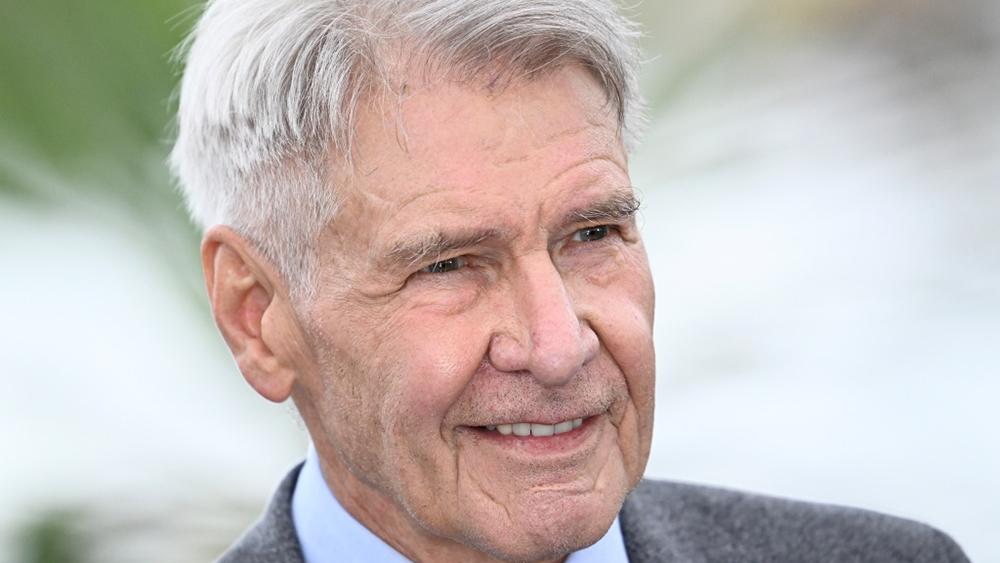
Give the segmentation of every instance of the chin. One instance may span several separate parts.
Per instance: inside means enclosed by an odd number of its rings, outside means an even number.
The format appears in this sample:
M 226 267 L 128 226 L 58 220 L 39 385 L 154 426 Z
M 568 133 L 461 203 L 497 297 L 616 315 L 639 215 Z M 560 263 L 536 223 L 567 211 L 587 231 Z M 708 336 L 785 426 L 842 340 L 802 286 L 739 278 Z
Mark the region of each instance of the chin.
M 560 524 L 549 523 L 545 526 L 537 528 L 522 524 L 508 534 L 490 539 L 494 540 L 483 546 L 483 550 L 497 559 L 504 561 L 529 563 L 558 560 L 573 552 L 591 546 L 604 536 L 614 521 L 617 511 L 613 511 L 609 517 L 599 517 L 589 513 L 586 518 L 580 518 Z
M 593 545 L 604 536 L 613 523 L 630 488 L 623 483 L 622 486 L 583 494 L 554 491 L 544 491 L 528 494 L 508 510 L 492 514 L 496 517 L 477 520 L 486 524 L 470 534 L 466 533 L 463 543 L 470 543 L 498 560 L 523 563 L 558 560 L 570 553 Z

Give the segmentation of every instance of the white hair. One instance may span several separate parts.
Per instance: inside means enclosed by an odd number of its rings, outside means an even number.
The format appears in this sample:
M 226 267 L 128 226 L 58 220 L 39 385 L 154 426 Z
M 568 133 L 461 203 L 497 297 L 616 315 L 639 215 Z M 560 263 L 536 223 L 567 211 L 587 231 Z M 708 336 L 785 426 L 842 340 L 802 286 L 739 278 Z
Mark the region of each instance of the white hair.
M 617 116 L 626 149 L 633 149 L 643 125 L 643 103 L 638 90 L 638 31 L 611 0 L 210 0 L 192 34 L 178 52 L 186 60 L 178 107 L 178 135 L 169 161 L 184 193 L 191 216 L 203 229 L 220 223 L 232 227 L 274 265 L 297 299 L 307 298 L 314 289 L 317 262 L 315 245 L 322 229 L 333 220 L 338 206 L 335 186 L 330 181 L 332 162 L 350 162 L 351 140 L 359 106 L 417 72 L 427 79 L 442 77 L 470 84 L 485 77 L 501 87 L 516 79 L 526 79 L 570 61 L 585 66 L 596 76 Z

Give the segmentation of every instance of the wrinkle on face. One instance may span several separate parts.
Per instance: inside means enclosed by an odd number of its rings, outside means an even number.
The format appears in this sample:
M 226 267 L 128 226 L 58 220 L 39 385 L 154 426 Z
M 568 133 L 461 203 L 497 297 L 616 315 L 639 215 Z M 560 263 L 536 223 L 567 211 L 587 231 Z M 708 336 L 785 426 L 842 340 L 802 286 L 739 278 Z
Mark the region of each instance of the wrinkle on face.
M 542 146 L 555 143 L 565 138 L 575 136 L 583 133 L 590 129 L 599 128 L 606 126 L 603 123 L 592 120 L 588 120 L 585 125 L 577 128 L 573 128 L 560 132 L 555 133 L 544 138 Z
M 587 282 L 594 286 L 601 288 L 606 288 L 610 286 L 618 276 L 628 262 L 627 253 L 621 249 L 615 249 L 613 254 L 603 258 L 604 263 L 596 267 L 591 268 L 584 276 Z
M 475 472 L 462 471 L 459 466 L 460 462 L 456 460 L 456 469 L 458 477 L 457 481 L 461 481 L 461 476 L 465 475 L 468 481 L 470 481 L 482 496 L 489 500 L 494 506 L 500 508 L 503 512 L 507 521 L 513 524 L 515 520 L 508 507 L 506 502 L 503 502 L 493 494 L 485 484 L 477 477 Z M 456 482 L 456 486 L 460 489 L 462 489 L 461 483 Z
M 524 163 L 529 161 L 530 158 L 528 154 L 524 154 L 520 155 L 517 155 L 495 161 L 494 163 L 496 167 L 500 168 Z
M 598 154 L 576 163 L 559 172 L 547 181 L 546 186 L 557 183 L 562 180 L 565 176 L 571 173 L 578 168 L 597 162 L 608 162 L 615 166 L 626 178 L 627 176 L 627 171 L 621 162 L 610 156 Z
M 584 69 L 568 69 L 543 80 L 513 86 L 500 95 L 486 98 L 478 90 L 446 87 L 412 94 L 399 105 L 406 114 L 407 140 L 403 148 L 384 125 L 385 114 L 361 116 L 358 126 L 371 134 L 358 140 L 369 175 L 355 175 L 346 190 L 338 221 L 323 234 L 323 289 L 310 310 L 321 363 L 316 395 L 319 423 L 311 422 L 310 432 L 324 434 L 347 470 L 328 475 L 393 500 L 392 507 L 417 536 L 471 541 L 477 548 L 542 554 L 540 538 L 551 537 L 574 549 L 596 537 L 596 527 L 611 523 L 621 495 L 641 477 L 645 436 L 619 435 L 640 430 L 633 411 L 650 404 L 647 398 L 629 398 L 630 388 L 643 395 L 653 384 L 632 380 L 650 377 L 646 346 L 651 338 L 648 275 L 641 246 L 622 239 L 588 247 L 573 236 L 581 223 L 602 224 L 603 216 L 580 216 L 629 190 L 626 159 L 613 118 L 594 102 L 602 91 Z M 553 284 L 562 283 L 573 314 L 598 342 L 597 351 L 565 382 L 548 386 L 514 363 L 505 373 L 491 366 L 487 358 L 494 336 L 522 337 L 532 308 L 514 312 L 527 275 L 561 276 L 535 280 L 534 287 L 555 291 Z M 578 434 L 582 447 L 551 456 L 532 457 L 469 426 L 518 421 L 535 416 L 571 418 L 586 411 L 592 434 Z M 484 271 L 430 277 L 417 273 L 400 280 L 433 254 L 459 250 Z M 402 267 L 393 272 L 380 272 L 379 259 L 393 253 Z M 478 233 L 456 246 L 454 233 Z M 378 519 L 381 515 L 365 512 L 363 518 Z

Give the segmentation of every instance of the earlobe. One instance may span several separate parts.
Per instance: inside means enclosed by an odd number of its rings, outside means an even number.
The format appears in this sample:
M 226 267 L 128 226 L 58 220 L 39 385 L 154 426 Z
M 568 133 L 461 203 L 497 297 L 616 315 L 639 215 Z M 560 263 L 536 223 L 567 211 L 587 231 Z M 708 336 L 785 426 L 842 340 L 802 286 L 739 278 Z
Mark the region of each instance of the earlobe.
M 216 226 L 206 232 L 202 244 L 201 254 L 208 295 L 215 320 L 245 379 L 259 394 L 274 402 L 282 402 L 290 395 L 295 377 L 295 370 L 286 351 L 290 348 L 284 340 L 295 336 L 273 328 L 284 323 L 274 323 L 273 316 L 285 314 L 277 288 L 280 282 L 270 265 L 258 255 L 249 243 L 228 227 Z

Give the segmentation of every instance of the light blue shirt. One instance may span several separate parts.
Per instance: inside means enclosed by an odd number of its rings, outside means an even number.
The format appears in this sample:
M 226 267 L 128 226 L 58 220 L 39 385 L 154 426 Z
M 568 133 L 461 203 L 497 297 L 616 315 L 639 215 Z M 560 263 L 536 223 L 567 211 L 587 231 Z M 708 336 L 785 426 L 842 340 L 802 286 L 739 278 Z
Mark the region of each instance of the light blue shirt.
M 322 475 L 317 455 L 311 445 L 292 497 L 292 512 L 295 529 L 302 547 L 306 563 L 368 563 L 375 561 L 382 563 L 413 563 L 354 519 L 339 503 L 329 489 Z M 629 563 L 617 517 L 609 531 L 594 545 L 570 555 L 565 563 Z

